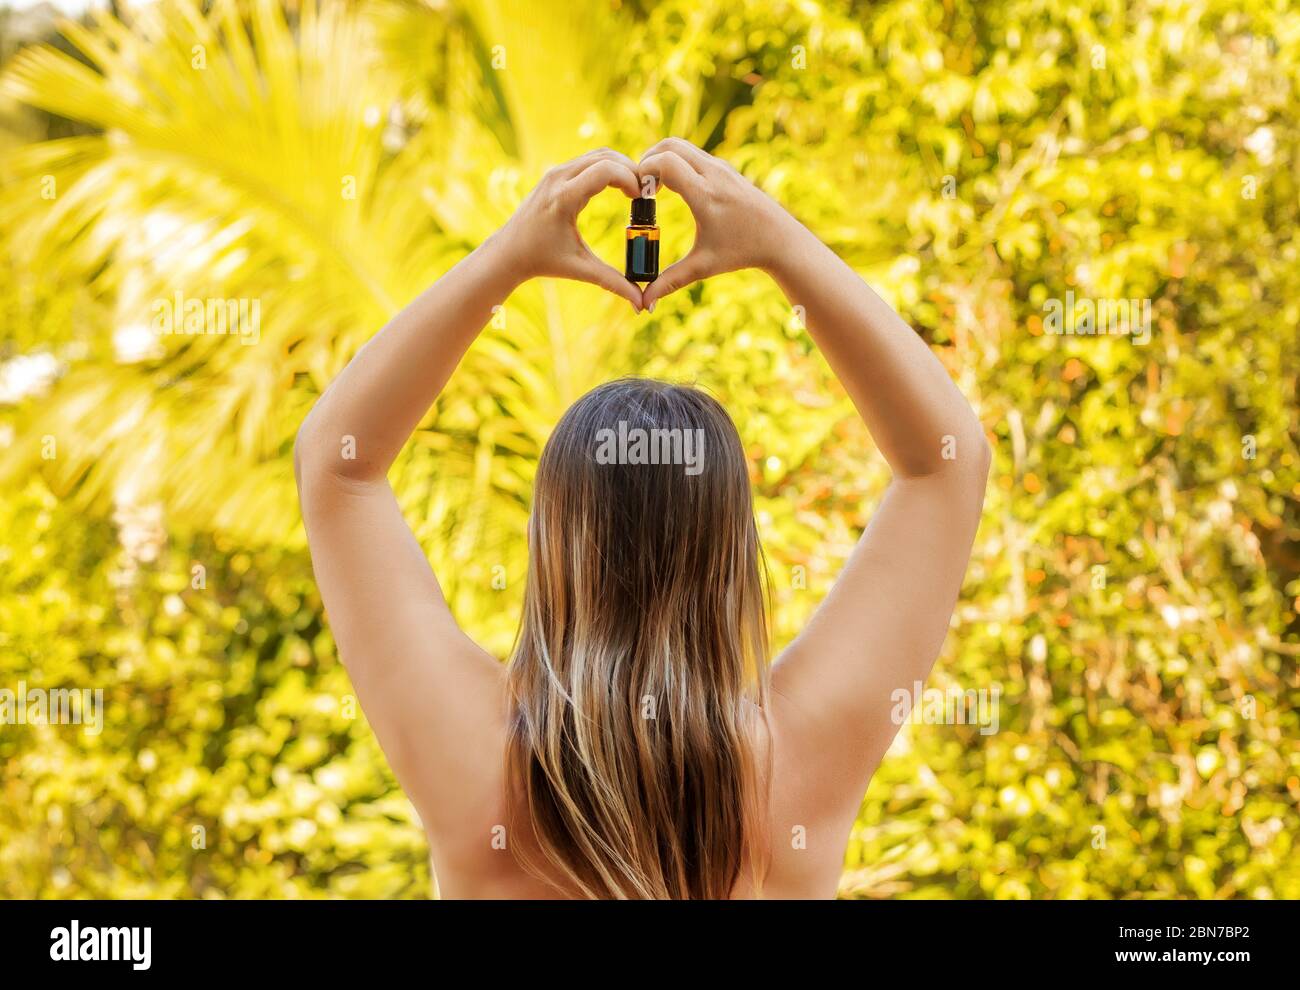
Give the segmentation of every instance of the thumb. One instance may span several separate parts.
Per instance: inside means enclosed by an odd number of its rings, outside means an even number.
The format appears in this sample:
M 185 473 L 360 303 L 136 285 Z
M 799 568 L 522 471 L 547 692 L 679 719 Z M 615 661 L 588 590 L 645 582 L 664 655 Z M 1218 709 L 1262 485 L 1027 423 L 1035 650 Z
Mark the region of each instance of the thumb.
M 642 294 L 644 306 L 649 310 L 660 299 L 705 277 L 709 274 L 707 258 L 699 250 L 694 249 L 683 258 L 666 269 L 652 282 L 647 285 Z
M 644 307 L 642 290 L 616 269 L 602 261 L 584 244 L 568 277 L 599 286 L 628 300 L 636 311 L 640 312 Z

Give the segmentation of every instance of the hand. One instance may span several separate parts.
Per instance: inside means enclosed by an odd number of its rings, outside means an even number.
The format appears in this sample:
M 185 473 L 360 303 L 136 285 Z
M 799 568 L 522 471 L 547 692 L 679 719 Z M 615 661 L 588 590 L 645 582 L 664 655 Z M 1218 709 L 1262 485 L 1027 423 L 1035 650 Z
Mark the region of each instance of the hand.
M 509 253 L 525 277 L 544 276 L 567 278 L 598 285 L 628 300 L 638 313 L 643 308 L 642 291 L 619 271 L 599 259 L 584 242 L 577 228 L 577 217 L 596 194 L 609 186 L 621 189 L 631 198 L 640 196 L 639 180 L 630 157 L 603 147 L 549 170 L 499 233 Z
M 697 226 L 694 245 L 686 256 L 666 269 L 643 290 L 643 305 L 650 309 L 658 299 L 703 278 L 749 267 L 766 268 L 776 260 L 793 217 L 728 163 L 679 138 L 668 138 L 648 149 L 635 169 L 642 180 L 649 176 L 681 195 L 691 210 Z

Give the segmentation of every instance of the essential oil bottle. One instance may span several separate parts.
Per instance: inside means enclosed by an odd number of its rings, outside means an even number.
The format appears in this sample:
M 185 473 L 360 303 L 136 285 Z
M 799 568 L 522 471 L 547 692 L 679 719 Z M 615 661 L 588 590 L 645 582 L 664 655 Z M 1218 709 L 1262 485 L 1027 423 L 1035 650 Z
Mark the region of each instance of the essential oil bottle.
M 660 231 L 656 223 L 656 202 L 654 198 L 634 198 L 631 207 L 631 219 L 626 231 L 627 242 L 625 275 L 631 282 L 646 283 L 654 281 L 659 275 L 659 247 Z

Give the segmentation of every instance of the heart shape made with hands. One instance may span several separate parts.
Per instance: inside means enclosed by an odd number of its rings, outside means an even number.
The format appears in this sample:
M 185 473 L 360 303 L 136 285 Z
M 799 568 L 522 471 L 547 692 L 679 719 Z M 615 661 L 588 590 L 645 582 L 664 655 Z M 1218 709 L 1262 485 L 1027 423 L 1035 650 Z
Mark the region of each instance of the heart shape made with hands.
M 745 261 L 729 258 L 719 249 L 730 237 L 726 233 L 732 221 L 744 223 L 749 206 L 741 200 L 758 192 L 756 188 L 726 163 L 680 138 L 667 138 L 648 149 L 637 163 L 623 153 L 603 147 L 550 170 L 513 218 L 514 234 L 524 240 L 525 257 L 545 259 L 536 273 L 580 280 L 598 285 L 628 300 L 636 312 L 651 310 L 659 299 L 702 278 L 743 267 Z M 630 198 L 654 198 L 664 187 L 682 196 L 697 223 L 692 249 L 642 289 L 619 270 L 599 259 L 578 233 L 576 220 L 589 201 L 605 188 L 618 188 Z M 732 209 L 719 210 L 718 204 Z
M 666 138 L 646 150 L 634 169 L 641 182 L 652 181 L 657 189 L 668 188 L 684 200 L 695 224 L 693 244 L 685 255 L 665 269 L 643 289 L 642 305 L 649 310 L 662 297 L 708 277 L 750 267 L 765 267 L 777 260 L 789 236 L 799 228 L 790 226 L 791 216 L 729 163 L 680 138 Z

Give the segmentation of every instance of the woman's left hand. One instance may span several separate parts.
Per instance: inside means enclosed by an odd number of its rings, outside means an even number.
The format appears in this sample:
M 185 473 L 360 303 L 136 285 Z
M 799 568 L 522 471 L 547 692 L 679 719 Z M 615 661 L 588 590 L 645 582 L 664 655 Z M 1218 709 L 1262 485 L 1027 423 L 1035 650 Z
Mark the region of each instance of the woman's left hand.
M 697 225 L 694 245 L 687 255 L 666 269 L 643 290 L 644 305 L 650 309 L 658 299 L 703 278 L 745 268 L 770 270 L 793 241 L 807 231 L 779 204 L 728 163 L 679 138 L 668 138 L 649 148 L 636 167 L 642 180 L 652 178 L 680 195 L 688 204 Z

